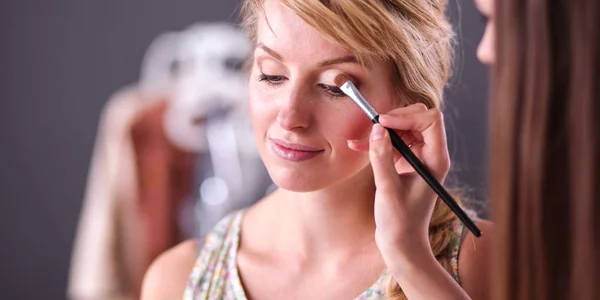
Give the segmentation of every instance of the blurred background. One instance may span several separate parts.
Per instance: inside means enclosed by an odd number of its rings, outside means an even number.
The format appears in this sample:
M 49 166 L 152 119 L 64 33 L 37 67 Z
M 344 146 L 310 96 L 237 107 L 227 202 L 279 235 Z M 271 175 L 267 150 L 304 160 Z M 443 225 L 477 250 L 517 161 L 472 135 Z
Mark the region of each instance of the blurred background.
M 85 254 L 73 259 L 74 249 L 95 248 L 94 241 L 77 241 L 77 233 L 98 230 L 79 224 L 86 206 L 94 211 L 89 189 L 102 175 L 90 179 L 95 159 L 102 165 L 99 131 L 104 132 L 102 119 L 123 121 L 118 113 L 109 117 L 109 101 L 125 103 L 117 98 L 127 98 L 154 103 L 152 98 L 174 97 L 183 101 L 192 93 L 187 86 L 161 79 L 161 90 L 141 90 L 139 82 L 143 63 L 150 55 L 149 48 L 158 36 L 166 32 L 191 32 L 191 40 L 204 38 L 202 29 L 189 27 L 196 22 L 218 22 L 235 23 L 240 1 L 162 0 L 47 1 L 5 0 L 0 3 L 0 227 L 0 299 L 66 299 L 70 268 L 81 261 L 86 261 Z M 445 109 L 455 179 L 480 209 L 486 192 L 486 150 L 488 70 L 477 61 L 475 54 L 477 44 L 483 33 L 484 23 L 471 0 L 452 0 L 450 12 L 458 34 L 458 44 L 455 74 L 448 89 Z M 231 183 L 219 181 L 219 161 L 212 153 L 217 150 L 210 142 L 210 136 L 230 129 L 234 137 L 236 125 L 224 118 L 217 120 L 201 120 L 206 141 L 192 145 L 180 145 L 183 151 L 169 149 L 185 166 L 170 172 L 188 172 L 188 186 L 175 188 L 186 198 L 195 199 L 207 193 L 216 197 L 229 185 L 228 200 L 236 195 Z M 191 58 L 200 61 L 192 45 L 183 50 L 160 50 L 177 52 L 168 64 L 159 65 L 169 78 L 201 78 L 189 68 L 180 68 Z M 194 228 L 194 217 L 184 216 L 186 207 L 197 215 L 209 214 L 222 204 L 222 200 L 203 205 L 180 203 L 172 210 L 185 221 L 178 221 L 178 227 Z M 145 142 L 134 139 L 145 134 L 142 128 L 142 133 L 126 132 L 134 136 L 129 149 L 137 154 L 134 165 L 138 170 L 144 169 L 144 149 Z M 117 217 L 112 229 L 105 229 L 104 237 L 120 247 L 115 241 L 124 237 L 111 237 L 127 218 L 113 212 L 116 208 L 102 208 Z M 156 196 L 144 189 L 143 176 L 137 176 L 139 190 L 132 197 L 155 204 Z M 224 64 L 210 67 L 225 68 L 229 72 L 237 72 L 237 52 L 221 59 Z M 202 233 L 182 230 L 164 237 L 179 239 Z M 80 285 L 80 294 L 91 284 L 71 279 L 73 285 Z M 141 241 L 145 246 L 169 243 L 166 238 L 161 241 Z M 168 134 L 166 139 L 177 146 L 181 138 Z M 150 225 L 142 219 L 136 227 L 148 229 Z M 204 108 L 203 113 L 219 111 L 218 106 Z M 210 33 L 230 32 L 226 26 Z M 239 168 L 244 175 L 248 166 L 243 164 Z M 232 46 L 238 37 L 231 31 Z M 270 184 L 266 181 L 258 184 L 266 189 Z M 126 261 L 129 250 L 120 251 Z M 135 285 L 135 279 L 126 279 L 127 284 Z M 97 271 L 109 277 L 112 271 Z M 99 237 L 97 248 L 105 247 Z M 148 205 L 150 211 L 161 205 Z M 117 168 L 114 174 L 126 174 Z M 130 117 L 140 124 L 145 121 Z M 193 188 L 202 184 L 206 189 Z M 116 299 L 121 296 L 104 296 Z M 243 198 L 236 205 L 245 203 Z

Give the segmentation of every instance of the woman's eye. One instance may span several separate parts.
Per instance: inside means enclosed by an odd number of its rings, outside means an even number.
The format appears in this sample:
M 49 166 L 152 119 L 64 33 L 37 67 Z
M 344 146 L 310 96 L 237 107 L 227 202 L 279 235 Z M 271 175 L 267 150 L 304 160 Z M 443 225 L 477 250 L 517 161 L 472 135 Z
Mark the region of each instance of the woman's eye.
M 321 84 L 319 85 L 329 96 L 334 97 L 344 97 L 346 96 L 344 92 L 339 88 L 335 86 L 325 85 L 326 84 Z
M 263 81 L 271 85 L 278 85 L 282 83 L 286 78 L 285 76 L 275 75 L 260 74 L 259 77 L 259 81 Z
M 266 83 L 272 86 L 282 85 L 281 84 L 288 79 L 284 76 L 278 75 L 269 75 L 262 73 L 259 76 L 258 80 Z M 339 97 L 346 97 L 345 93 L 339 88 L 335 86 L 323 84 L 317 85 L 326 92 L 328 96 L 332 98 Z

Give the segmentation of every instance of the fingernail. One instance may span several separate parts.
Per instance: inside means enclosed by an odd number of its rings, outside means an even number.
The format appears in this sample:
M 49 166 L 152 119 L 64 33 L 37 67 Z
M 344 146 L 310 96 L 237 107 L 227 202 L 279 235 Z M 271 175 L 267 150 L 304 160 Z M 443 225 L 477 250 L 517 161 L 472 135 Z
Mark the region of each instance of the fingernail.
M 353 142 L 349 140 L 348 139 L 347 144 L 348 148 L 354 151 L 355 151 L 359 152 L 357 151 L 359 150 L 355 149 L 355 146 Z
M 375 141 L 380 139 L 384 136 L 385 132 L 385 130 L 382 125 L 379 124 L 375 124 L 372 129 L 371 136 L 370 135 L 371 141 Z

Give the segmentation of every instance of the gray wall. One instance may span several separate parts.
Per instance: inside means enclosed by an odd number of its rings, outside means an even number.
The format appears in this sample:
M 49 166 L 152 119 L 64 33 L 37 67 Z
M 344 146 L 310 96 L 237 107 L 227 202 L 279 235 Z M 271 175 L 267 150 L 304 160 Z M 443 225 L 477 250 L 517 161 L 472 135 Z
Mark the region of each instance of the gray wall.
M 456 64 L 454 68 L 454 75 L 449 84 L 447 90 L 444 115 L 446 122 L 449 145 L 452 161 L 451 185 L 457 187 L 467 203 L 480 212 L 484 217 L 488 217 L 487 203 L 485 203 L 487 182 L 487 165 L 488 91 L 488 68 L 479 62 L 476 57 L 476 48 L 483 34 L 485 24 L 481 15 L 474 5 L 473 0 L 449 0 L 451 17 L 457 34 L 458 47 L 456 51 Z
M 0 3 L 0 285 L 0 299 L 64 299 L 69 259 L 100 111 L 108 96 L 121 86 L 136 80 L 142 55 L 153 37 L 163 31 L 181 29 L 193 22 L 230 19 L 239 1 L 165 0 L 41 1 L 5 0 Z M 471 2 L 458 0 L 460 7 L 460 36 L 462 48 L 456 76 L 449 91 L 447 116 L 451 119 L 450 136 L 455 162 L 462 183 L 475 188 L 475 196 L 482 197 L 485 180 L 484 156 L 487 71 L 475 60 L 474 49 L 484 27 Z M 459 16 L 455 1 L 452 10 L 454 16 Z

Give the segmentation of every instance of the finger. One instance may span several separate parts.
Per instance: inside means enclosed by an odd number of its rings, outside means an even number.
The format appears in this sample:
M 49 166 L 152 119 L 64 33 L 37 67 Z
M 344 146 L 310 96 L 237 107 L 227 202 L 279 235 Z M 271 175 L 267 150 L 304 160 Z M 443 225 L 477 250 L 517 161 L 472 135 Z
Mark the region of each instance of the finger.
M 347 140 L 347 144 L 349 148 L 355 151 L 360 152 L 364 152 L 369 150 L 369 141 L 363 140 Z M 418 142 L 423 139 L 416 137 L 414 133 L 405 131 L 397 131 L 398 136 L 408 145 L 412 145 Z M 395 161 L 397 161 L 400 157 L 396 150 L 394 153 Z
M 401 131 L 411 131 L 421 133 L 426 144 L 429 144 L 425 137 L 426 133 L 430 133 L 427 135 L 431 142 L 437 143 L 442 142 L 445 144 L 445 130 L 443 122 L 443 117 L 441 113 L 438 109 L 432 109 L 427 111 L 405 115 L 401 117 L 393 117 L 382 115 L 379 120 L 381 124 L 386 127 Z
M 369 148 L 369 153 L 371 164 L 373 169 L 375 184 L 379 192 L 392 193 L 398 192 L 396 188 L 399 183 L 398 178 L 394 164 L 393 155 L 393 150 L 389 135 L 389 134 L 385 128 L 379 124 L 375 124 L 372 129 Z
M 402 157 L 402 156 L 395 148 L 393 151 L 393 161 L 395 165 Z
M 369 150 L 369 141 L 359 140 L 348 140 L 347 143 L 349 148 L 355 151 L 359 151 L 360 152 Z
M 369 141 L 355 140 L 348 140 L 347 143 L 348 143 L 348 147 L 353 150 L 359 152 L 368 152 L 369 150 Z M 393 153 L 393 160 L 395 164 L 402 158 L 401 154 L 396 150 L 394 148 Z
M 369 141 L 357 140 L 348 140 L 347 143 L 349 148 L 355 151 L 360 152 L 368 152 L 369 150 Z M 394 163 L 397 163 L 402 157 L 398 151 L 394 149 L 393 152 L 393 159 Z
M 423 140 L 417 132 L 401 130 L 401 129 L 395 127 L 395 120 L 407 117 L 406 116 L 424 113 L 428 111 L 428 109 L 426 105 L 422 103 L 418 103 L 407 106 L 395 109 L 385 114 L 379 116 L 379 120 L 381 124 L 388 128 L 394 129 L 405 142 L 407 145 Z
M 422 131 L 431 125 L 435 121 L 436 121 L 435 117 L 439 110 L 435 109 L 430 110 L 417 112 L 409 114 L 399 115 L 392 116 L 392 115 L 379 115 L 379 121 L 383 126 L 397 130 L 406 131 L 413 130 L 418 131 Z
M 385 115 L 395 117 L 410 114 L 427 111 L 429 109 L 428 108 L 425 104 L 421 103 L 417 103 L 406 106 L 397 108 L 396 108 L 382 115 Z
M 416 135 L 420 139 L 414 142 L 418 145 L 417 150 L 421 155 L 420 159 L 425 163 L 438 178 L 446 175 L 449 168 L 450 162 L 447 147 L 446 136 L 442 113 L 436 108 L 425 111 L 394 118 L 380 118 L 381 124 L 387 127 L 393 128 L 397 130 L 410 131 L 417 133 Z

